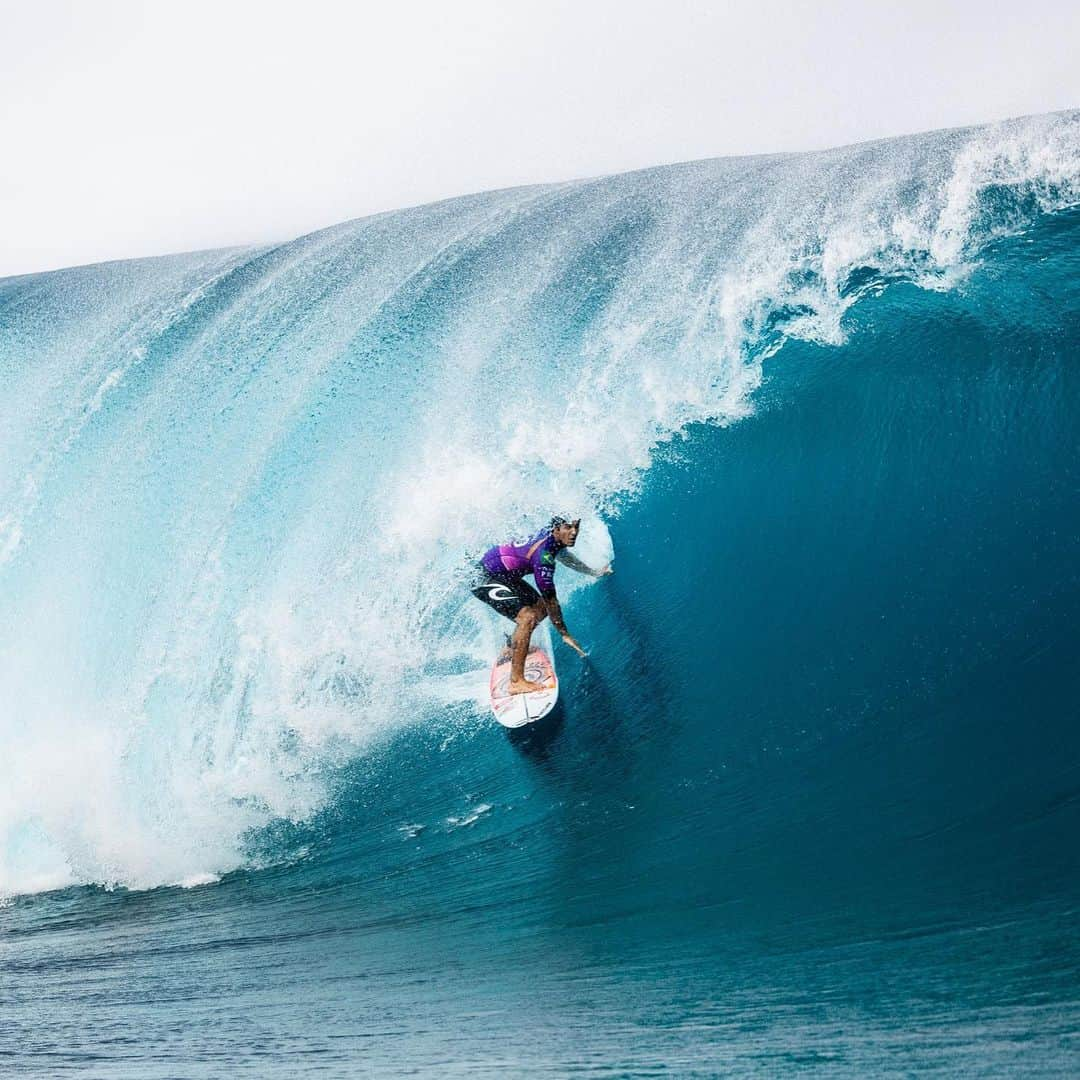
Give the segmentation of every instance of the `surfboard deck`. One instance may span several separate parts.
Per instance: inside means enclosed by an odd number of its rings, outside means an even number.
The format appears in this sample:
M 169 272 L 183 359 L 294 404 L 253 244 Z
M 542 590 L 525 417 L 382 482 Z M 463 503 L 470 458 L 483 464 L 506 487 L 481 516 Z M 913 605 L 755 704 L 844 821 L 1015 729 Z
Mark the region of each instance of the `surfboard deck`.
M 490 680 L 491 709 L 497 721 L 507 728 L 517 728 L 544 718 L 554 707 L 558 698 L 558 681 L 551 659 L 545 650 L 538 646 L 533 646 L 526 659 L 524 670 L 526 679 L 543 684 L 544 690 L 511 696 L 508 692 L 510 676 L 510 660 L 496 661 L 492 668 Z

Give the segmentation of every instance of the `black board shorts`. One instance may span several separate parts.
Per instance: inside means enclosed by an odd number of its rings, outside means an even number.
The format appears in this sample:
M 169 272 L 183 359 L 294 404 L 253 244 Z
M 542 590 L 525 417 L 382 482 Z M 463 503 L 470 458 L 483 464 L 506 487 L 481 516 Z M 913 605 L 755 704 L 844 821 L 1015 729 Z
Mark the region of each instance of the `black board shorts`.
M 519 576 L 509 573 L 491 572 L 481 568 L 477 583 L 472 589 L 473 595 L 491 607 L 501 615 L 513 621 L 524 607 L 533 606 L 540 602 L 541 596 L 536 590 Z

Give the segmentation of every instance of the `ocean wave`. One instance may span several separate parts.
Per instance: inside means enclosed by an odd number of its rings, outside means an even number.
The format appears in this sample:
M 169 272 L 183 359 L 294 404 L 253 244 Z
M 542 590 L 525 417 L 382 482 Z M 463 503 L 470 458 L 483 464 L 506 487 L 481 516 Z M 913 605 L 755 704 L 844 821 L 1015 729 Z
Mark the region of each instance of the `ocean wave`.
M 133 888 L 210 881 L 252 860 L 252 837 L 271 821 L 307 821 L 330 803 L 340 770 L 396 733 L 446 716 L 446 670 L 457 671 L 466 723 L 482 723 L 474 701 L 498 633 L 479 606 L 462 601 L 463 573 L 483 545 L 568 507 L 584 517 L 584 557 L 609 559 L 612 524 L 647 488 L 658 453 L 696 424 L 729 426 L 753 415 L 765 379 L 790 343 L 844 347 L 852 309 L 903 282 L 933 293 L 961 289 L 1003 242 L 1080 203 L 1080 115 L 1074 112 L 805 154 L 698 162 L 583 182 L 491 193 L 344 224 L 281 246 L 92 267 L 0 281 L 0 589 L 7 617 L 0 633 L 1 737 L 8 769 L 0 801 L 0 893 L 27 893 L 81 882 Z

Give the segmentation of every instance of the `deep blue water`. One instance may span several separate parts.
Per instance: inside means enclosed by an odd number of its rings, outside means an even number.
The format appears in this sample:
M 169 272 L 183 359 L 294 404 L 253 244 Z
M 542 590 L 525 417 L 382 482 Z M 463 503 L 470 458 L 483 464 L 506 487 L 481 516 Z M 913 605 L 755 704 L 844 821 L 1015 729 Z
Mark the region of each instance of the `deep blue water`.
M 1075 1075 L 1080 1065 L 1080 859 L 1080 169 L 1076 113 L 995 128 L 924 136 L 815 155 L 706 162 L 576 185 L 498 193 L 353 223 L 277 248 L 115 264 L 0 282 L 0 596 L 9 615 L 0 634 L 2 892 L 0 1052 L 5 1073 L 133 1077 L 359 1075 Z M 567 595 L 567 622 L 591 651 L 587 662 L 556 646 L 563 701 L 551 723 L 509 734 L 487 716 L 481 698 L 498 628 L 462 591 L 472 552 L 555 509 L 582 512 L 584 558 L 614 557 L 615 575 Z

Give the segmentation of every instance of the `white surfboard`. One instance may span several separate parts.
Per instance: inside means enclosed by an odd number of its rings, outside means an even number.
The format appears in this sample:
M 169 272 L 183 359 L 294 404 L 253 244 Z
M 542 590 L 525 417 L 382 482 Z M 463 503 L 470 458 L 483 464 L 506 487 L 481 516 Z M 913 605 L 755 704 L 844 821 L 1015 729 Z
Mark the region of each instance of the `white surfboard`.
M 510 660 L 496 661 L 491 671 L 490 684 L 491 708 L 498 722 L 508 728 L 517 728 L 536 721 L 549 714 L 556 704 L 558 697 L 558 680 L 550 657 L 544 649 L 534 645 L 527 656 L 524 669 L 525 679 L 541 684 L 545 689 L 524 694 L 511 695 L 507 692 L 510 676 Z

